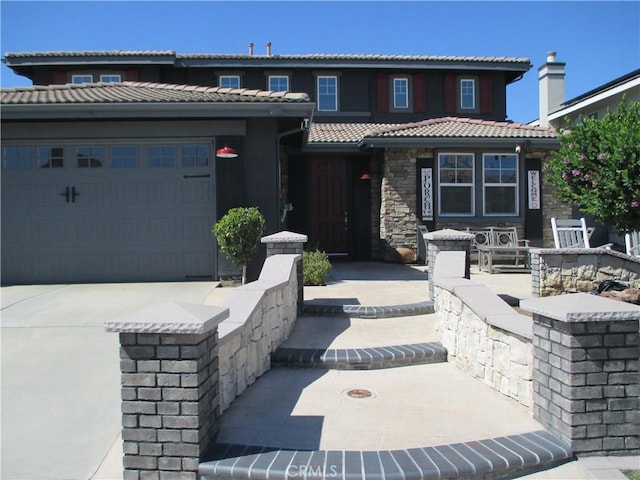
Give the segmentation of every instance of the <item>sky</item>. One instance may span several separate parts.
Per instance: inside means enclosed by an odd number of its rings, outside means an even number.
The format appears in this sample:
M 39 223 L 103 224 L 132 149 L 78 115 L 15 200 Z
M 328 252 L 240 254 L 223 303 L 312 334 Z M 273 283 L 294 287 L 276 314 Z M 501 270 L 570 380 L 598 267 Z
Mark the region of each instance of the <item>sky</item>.
M 640 67 L 640 1 L 485 1 L 231 1 L 29 1 L 0 0 L 0 46 L 3 56 L 8 52 L 114 50 L 172 50 L 179 54 L 198 53 L 247 54 L 249 42 L 255 43 L 254 54 L 265 54 L 267 41 L 272 42 L 272 54 L 304 54 L 319 53 L 527 57 L 533 66 L 522 79 L 507 88 L 507 115 L 510 120 L 526 123 L 538 117 L 538 70 L 549 51 L 557 51 L 557 61 L 566 62 L 565 100 L 571 99 Z M 4 88 L 31 85 L 26 78 L 17 76 L 3 64 L 0 73 L 0 85 Z

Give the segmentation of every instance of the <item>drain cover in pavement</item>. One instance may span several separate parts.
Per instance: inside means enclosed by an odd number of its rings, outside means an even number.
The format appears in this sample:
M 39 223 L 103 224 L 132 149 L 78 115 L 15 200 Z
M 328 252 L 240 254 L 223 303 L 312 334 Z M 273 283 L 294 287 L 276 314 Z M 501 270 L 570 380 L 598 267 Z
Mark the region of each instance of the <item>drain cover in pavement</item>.
M 374 397 L 374 393 L 369 390 L 363 389 L 351 389 L 346 392 L 346 395 L 352 398 L 361 399 Z

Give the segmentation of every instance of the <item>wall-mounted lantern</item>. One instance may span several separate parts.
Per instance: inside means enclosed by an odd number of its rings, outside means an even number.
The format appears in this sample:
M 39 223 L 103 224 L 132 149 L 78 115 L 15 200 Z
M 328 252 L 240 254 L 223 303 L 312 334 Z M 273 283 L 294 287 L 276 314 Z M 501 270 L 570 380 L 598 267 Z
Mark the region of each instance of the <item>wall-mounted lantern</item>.
M 223 158 L 237 158 L 238 156 L 238 152 L 234 149 L 233 148 L 228 146 L 229 145 L 225 145 L 224 147 L 217 150 L 216 153 L 216 157 Z

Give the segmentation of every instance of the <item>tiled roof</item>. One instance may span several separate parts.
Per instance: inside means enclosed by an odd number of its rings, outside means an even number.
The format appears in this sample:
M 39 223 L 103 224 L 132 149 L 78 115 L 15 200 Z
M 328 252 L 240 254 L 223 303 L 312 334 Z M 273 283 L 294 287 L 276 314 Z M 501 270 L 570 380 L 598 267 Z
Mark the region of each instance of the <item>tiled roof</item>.
M 136 82 L 121 82 L 123 83 L 70 84 L 46 86 L 23 87 L 0 90 L 2 105 L 31 104 L 117 103 L 203 103 L 208 102 L 221 103 L 256 102 L 277 103 L 284 102 L 288 103 L 309 102 L 309 96 L 305 93 L 277 92 L 254 90 L 167 84 Z
M 309 135 L 309 143 L 317 145 L 331 143 L 355 143 L 369 139 L 394 138 L 530 138 L 543 138 L 554 139 L 558 136 L 553 129 L 537 127 L 509 122 L 501 122 L 455 117 L 444 117 L 412 123 L 396 124 L 348 123 L 312 123 Z
M 173 56 L 177 59 L 206 59 L 210 60 L 221 59 L 238 59 L 247 60 L 254 59 L 279 61 L 280 60 L 319 60 L 342 61 L 404 61 L 427 62 L 480 62 L 503 63 L 524 63 L 529 64 L 530 59 L 521 57 L 469 56 L 427 55 L 391 55 L 369 54 L 331 54 L 327 53 L 315 54 L 256 55 L 240 54 L 195 53 L 191 54 L 178 54 L 174 51 L 168 50 L 164 51 L 146 50 L 115 50 L 113 51 L 53 51 L 31 52 L 10 52 L 5 55 L 6 59 L 18 58 L 77 57 L 142 56 Z

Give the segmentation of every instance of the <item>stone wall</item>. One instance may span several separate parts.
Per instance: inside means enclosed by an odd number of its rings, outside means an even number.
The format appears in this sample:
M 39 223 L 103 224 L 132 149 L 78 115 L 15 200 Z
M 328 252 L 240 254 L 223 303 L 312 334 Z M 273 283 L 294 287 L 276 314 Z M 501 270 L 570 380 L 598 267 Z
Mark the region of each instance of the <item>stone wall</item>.
M 446 349 L 448 362 L 477 378 L 495 390 L 514 399 L 527 407 L 532 406 L 532 348 L 531 344 L 532 330 L 531 318 L 518 313 L 492 292 L 486 286 L 464 278 L 443 277 L 441 273 L 455 271 L 450 264 L 455 261 L 461 262 L 457 272 L 464 271 L 465 255 L 452 255 L 459 252 L 441 252 L 436 259 L 436 266 L 440 260 L 446 259 L 447 268 L 437 268 L 432 282 L 435 286 L 434 295 L 436 318 L 436 330 L 440 337 L 441 342 Z
M 619 280 L 625 282 L 636 288 L 640 287 L 640 258 L 628 256 L 616 251 L 597 248 L 590 249 L 535 249 L 531 251 L 532 293 L 533 297 L 542 297 L 581 292 L 589 293 L 601 282 L 608 279 Z
M 232 401 L 239 395 L 261 375 L 270 369 L 271 363 L 270 356 L 288 337 L 297 319 L 298 283 L 297 264 L 302 261 L 300 255 L 275 255 L 266 258 L 259 280 L 237 288 L 219 305 L 230 310 L 229 318 L 219 324 L 220 413 L 228 408 Z

